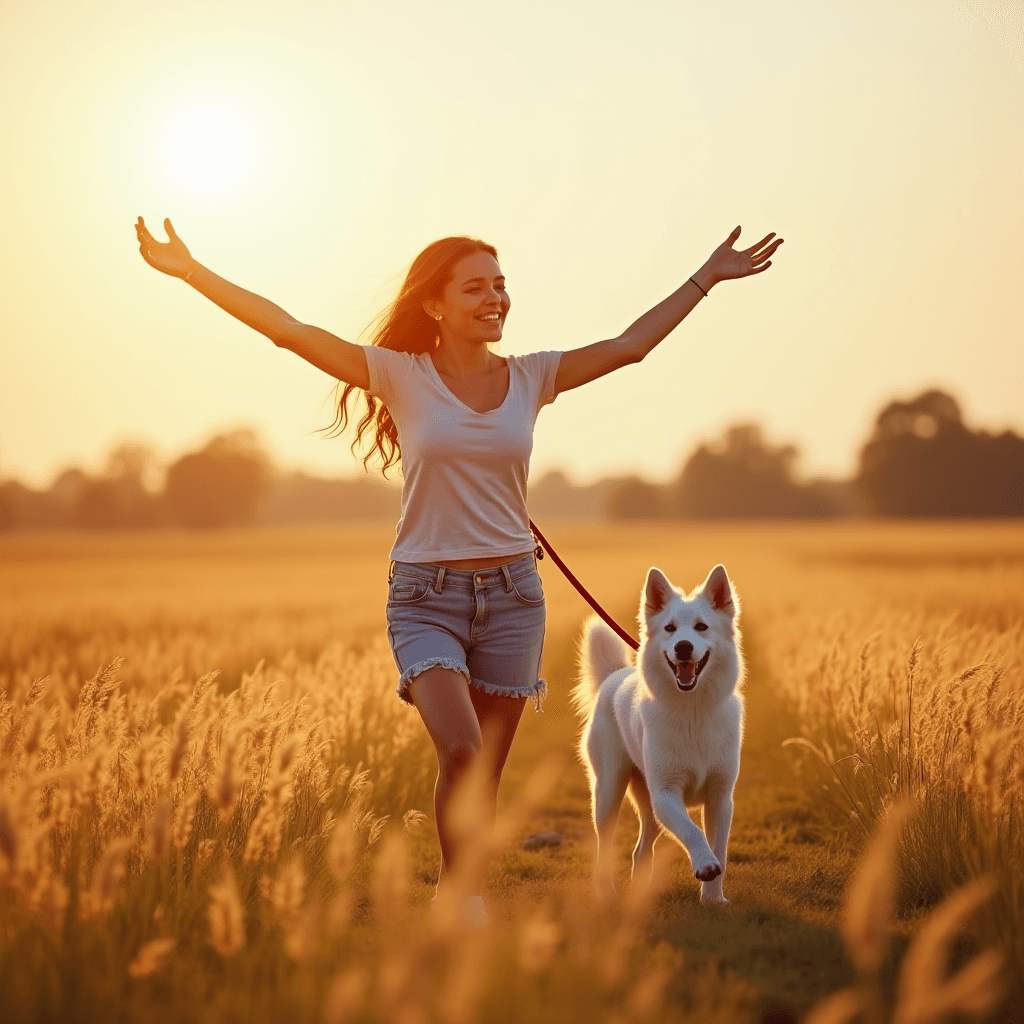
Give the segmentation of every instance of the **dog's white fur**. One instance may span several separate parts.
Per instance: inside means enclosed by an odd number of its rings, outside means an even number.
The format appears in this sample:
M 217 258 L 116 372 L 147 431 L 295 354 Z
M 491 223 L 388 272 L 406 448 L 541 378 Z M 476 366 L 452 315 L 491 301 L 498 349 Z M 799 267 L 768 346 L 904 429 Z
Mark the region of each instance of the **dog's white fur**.
M 584 723 L 578 750 L 590 777 L 593 819 L 598 838 L 596 884 L 602 896 L 612 893 L 612 839 L 626 788 L 640 820 L 640 833 L 633 855 L 633 873 L 652 870 L 654 841 L 664 828 L 687 850 L 695 877 L 701 881 L 701 901 L 727 903 L 722 890 L 733 811 L 733 793 L 739 770 L 744 707 L 741 689 L 744 672 L 738 625 L 739 600 L 723 565 L 717 565 L 702 585 L 686 596 L 655 567 L 649 569 L 639 606 L 640 644 L 635 668 L 627 647 L 596 614 L 585 623 L 579 651 L 579 681 L 573 692 L 573 701 Z M 686 808 L 703 806 L 703 832 L 690 817 Z

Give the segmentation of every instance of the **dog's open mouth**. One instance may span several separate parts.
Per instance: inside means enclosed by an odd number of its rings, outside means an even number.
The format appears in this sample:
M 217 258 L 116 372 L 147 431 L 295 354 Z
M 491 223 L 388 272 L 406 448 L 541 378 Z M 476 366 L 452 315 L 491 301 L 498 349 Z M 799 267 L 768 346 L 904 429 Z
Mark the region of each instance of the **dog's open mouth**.
M 710 654 L 710 648 L 698 662 L 688 661 L 673 665 L 666 652 L 665 656 L 675 676 L 678 688 L 684 692 L 690 691 L 696 686 L 699 676 L 709 660 Z

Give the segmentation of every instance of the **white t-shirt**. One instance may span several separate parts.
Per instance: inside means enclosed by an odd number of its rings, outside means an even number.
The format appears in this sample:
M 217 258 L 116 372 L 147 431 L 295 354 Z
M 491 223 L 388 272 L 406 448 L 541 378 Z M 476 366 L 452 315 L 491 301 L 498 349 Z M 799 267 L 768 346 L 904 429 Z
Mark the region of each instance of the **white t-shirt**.
M 428 353 L 415 354 L 364 345 L 369 375 L 369 393 L 385 402 L 398 431 L 403 479 L 402 512 L 390 558 L 397 561 L 423 562 L 522 554 L 535 548 L 526 505 L 527 479 L 535 422 L 541 407 L 555 400 L 554 382 L 562 352 L 546 351 L 508 357 L 509 391 L 501 407 L 481 414 L 469 408 L 444 385 Z

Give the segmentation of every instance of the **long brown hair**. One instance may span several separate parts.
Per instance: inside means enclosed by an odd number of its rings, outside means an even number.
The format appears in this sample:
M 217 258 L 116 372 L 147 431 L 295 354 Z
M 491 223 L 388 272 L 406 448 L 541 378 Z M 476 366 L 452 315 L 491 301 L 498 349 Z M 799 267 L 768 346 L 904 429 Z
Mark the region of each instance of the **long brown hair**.
M 497 258 L 497 249 L 483 241 L 465 236 L 452 236 L 433 242 L 414 259 L 396 298 L 370 325 L 372 345 L 397 351 L 420 354 L 433 351 L 439 343 L 437 325 L 423 310 L 423 301 L 430 299 L 440 299 L 457 263 L 464 258 L 477 252 L 486 252 Z M 364 468 L 376 453 L 383 459 L 382 474 L 386 479 L 388 469 L 400 460 L 401 452 L 396 426 L 385 404 L 363 390 L 367 409 L 357 426 L 351 449 L 354 455 L 365 432 L 375 423 L 373 444 L 362 460 Z M 350 393 L 357 389 L 357 385 L 338 383 L 336 393 L 340 391 L 334 423 L 324 429 L 328 438 L 342 435 L 349 419 L 347 404 Z

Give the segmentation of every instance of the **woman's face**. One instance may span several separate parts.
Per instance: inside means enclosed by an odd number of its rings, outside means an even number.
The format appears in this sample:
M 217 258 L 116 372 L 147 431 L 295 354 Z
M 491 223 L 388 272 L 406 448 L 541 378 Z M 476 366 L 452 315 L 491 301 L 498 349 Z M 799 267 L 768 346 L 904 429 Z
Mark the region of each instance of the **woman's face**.
M 427 314 L 435 318 L 439 313 L 442 318 L 439 324 L 443 338 L 453 335 L 465 340 L 483 343 L 500 341 L 503 325 L 510 307 L 510 299 L 505 288 L 505 280 L 497 260 L 488 252 L 476 252 L 458 262 L 440 300 L 433 300 L 423 304 Z

